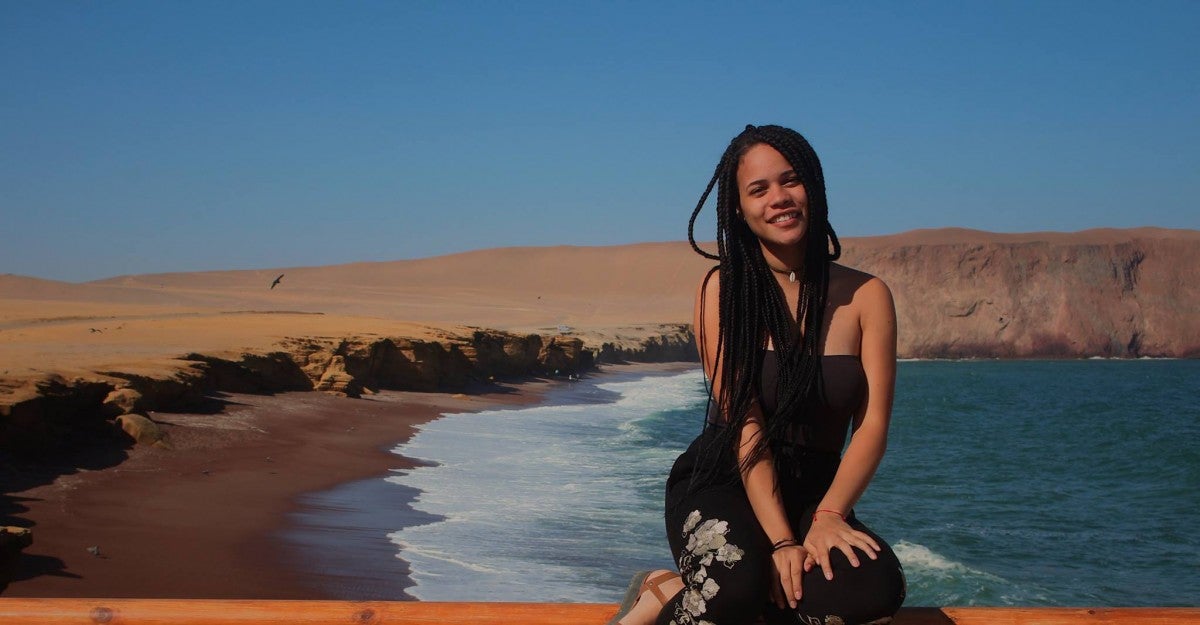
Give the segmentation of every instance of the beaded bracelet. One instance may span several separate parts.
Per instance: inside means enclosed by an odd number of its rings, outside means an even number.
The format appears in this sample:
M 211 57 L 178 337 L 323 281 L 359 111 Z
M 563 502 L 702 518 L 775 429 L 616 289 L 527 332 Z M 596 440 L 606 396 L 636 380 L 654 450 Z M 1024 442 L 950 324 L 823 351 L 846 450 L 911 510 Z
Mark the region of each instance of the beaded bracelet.
M 825 512 L 834 514 L 838 516 L 841 520 L 845 521 L 846 519 L 845 515 L 844 515 L 838 511 L 831 509 L 817 509 L 813 514 L 815 518 L 817 513 Z

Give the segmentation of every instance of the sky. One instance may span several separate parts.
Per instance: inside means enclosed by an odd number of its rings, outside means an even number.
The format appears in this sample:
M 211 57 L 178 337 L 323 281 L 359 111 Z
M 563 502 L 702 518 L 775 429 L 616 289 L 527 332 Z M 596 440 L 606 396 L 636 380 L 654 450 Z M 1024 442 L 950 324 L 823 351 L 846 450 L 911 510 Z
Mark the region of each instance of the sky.
M 0 272 L 77 282 L 128 274 L 305 266 L 415 258 L 501 246 L 602 245 L 686 239 L 687 220 L 726 145 L 747 123 L 788 125 L 808 137 L 824 164 L 832 223 L 841 237 L 892 234 L 918 228 L 961 227 L 1000 232 L 1073 231 L 1101 227 L 1200 228 L 1200 37 L 1200 2 L 1015 1 L 1007 2 L 555 2 L 50 1 L 0 0 Z M 714 238 L 712 201 L 698 227 L 700 239 Z

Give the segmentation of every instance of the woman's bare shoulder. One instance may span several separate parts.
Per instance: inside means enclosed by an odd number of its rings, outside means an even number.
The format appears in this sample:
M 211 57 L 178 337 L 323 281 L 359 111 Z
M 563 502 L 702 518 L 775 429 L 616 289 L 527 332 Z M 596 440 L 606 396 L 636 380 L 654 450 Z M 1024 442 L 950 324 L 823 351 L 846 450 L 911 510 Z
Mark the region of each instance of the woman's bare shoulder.
M 699 279 L 697 289 L 697 297 L 703 294 L 709 297 L 714 297 L 719 294 L 720 286 L 720 266 L 716 265 L 707 270 Z
M 837 263 L 830 263 L 830 299 L 854 303 L 860 306 L 872 307 L 882 305 L 889 307 L 893 306 L 891 291 L 888 286 L 882 279 L 863 271 Z

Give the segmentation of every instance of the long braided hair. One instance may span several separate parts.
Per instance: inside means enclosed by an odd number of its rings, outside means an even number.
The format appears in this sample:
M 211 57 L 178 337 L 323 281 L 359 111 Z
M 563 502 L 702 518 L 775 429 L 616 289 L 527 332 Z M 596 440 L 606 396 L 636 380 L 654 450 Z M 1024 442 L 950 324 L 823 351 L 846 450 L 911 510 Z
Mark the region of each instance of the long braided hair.
M 766 417 L 762 433 L 738 466 L 744 471 L 771 453 L 778 464 L 780 447 L 794 422 L 805 423 L 806 399 L 814 392 L 820 392 L 821 332 L 828 291 L 830 262 L 840 257 L 841 245 L 829 221 L 823 172 L 818 157 L 806 139 L 794 130 L 778 126 L 747 126 L 728 146 L 689 220 L 688 239 L 696 253 L 720 262 L 719 327 L 715 370 L 721 370 L 720 397 L 709 397 L 724 412 L 724 425 L 707 448 L 701 451 L 693 485 L 719 478 L 732 461 L 746 417 L 759 392 L 762 356 L 768 337 L 775 348 L 779 364 L 776 410 Z M 795 318 L 801 328 L 793 324 L 786 298 L 764 257 L 758 239 L 741 217 L 737 172 L 741 160 L 748 150 L 758 144 L 767 144 L 784 156 L 801 180 L 808 199 L 809 219 L 804 255 L 803 279 Z M 706 252 L 695 243 L 694 223 L 716 185 L 717 189 L 717 255 Z

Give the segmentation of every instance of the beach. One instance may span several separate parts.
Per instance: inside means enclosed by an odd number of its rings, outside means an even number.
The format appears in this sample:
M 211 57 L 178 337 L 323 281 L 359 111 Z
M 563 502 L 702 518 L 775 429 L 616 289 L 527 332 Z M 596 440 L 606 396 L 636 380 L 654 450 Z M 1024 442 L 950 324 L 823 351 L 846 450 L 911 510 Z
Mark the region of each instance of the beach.
M 105 597 L 331 599 L 320 572 L 306 569 L 302 557 L 286 552 L 280 539 L 288 514 L 296 511 L 299 496 L 408 466 L 409 460 L 388 451 L 419 426 L 446 411 L 459 412 L 533 403 L 549 382 L 533 380 L 516 385 L 497 386 L 470 394 L 387 392 L 359 400 L 308 392 L 259 395 L 236 394 L 219 397 L 225 404 L 218 414 L 151 414 L 167 431 L 174 450 L 142 446 L 130 448 L 124 460 L 83 453 L 55 463 L 76 461 L 77 469 L 54 468 L 28 462 L 2 467 L 5 483 L 20 488 L 6 493 L 12 501 L 1 524 L 33 527 L 35 543 L 26 550 L 4 595 L 29 597 L 80 596 Z M 406 565 L 397 559 L 396 575 L 402 575 Z M 98 546 L 98 556 L 87 550 Z
M 150 416 L 163 427 L 172 448 L 139 445 L 118 451 L 91 449 L 60 457 L 49 463 L 26 460 L 0 465 L 0 479 L 8 501 L 0 525 L 31 527 L 35 540 L 17 563 L 4 594 L 13 597 L 111 597 L 247 599 L 412 599 L 402 590 L 411 586 L 409 563 L 397 557 L 386 532 L 319 532 L 304 528 L 306 542 L 320 542 L 325 558 L 315 560 L 298 547 L 294 518 L 337 517 L 344 511 L 315 508 L 305 503 L 308 496 L 362 481 L 380 483 L 392 472 L 413 467 L 417 462 L 391 451 L 408 440 L 419 426 L 446 415 L 534 406 L 567 380 L 531 378 L 512 383 L 481 385 L 464 393 L 384 391 L 355 400 L 318 392 L 290 392 L 271 395 L 223 393 L 213 397 L 212 411 L 201 413 L 151 412 Z M 389 531 L 429 522 L 428 515 L 412 508 L 402 489 L 384 486 L 395 493 L 390 502 L 365 502 Z M 677 364 L 627 364 L 603 368 L 623 375 L 660 374 L 694 366 Z M 337 556 L 360 559 L 337 572 L 319 564 Z

